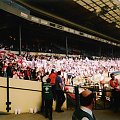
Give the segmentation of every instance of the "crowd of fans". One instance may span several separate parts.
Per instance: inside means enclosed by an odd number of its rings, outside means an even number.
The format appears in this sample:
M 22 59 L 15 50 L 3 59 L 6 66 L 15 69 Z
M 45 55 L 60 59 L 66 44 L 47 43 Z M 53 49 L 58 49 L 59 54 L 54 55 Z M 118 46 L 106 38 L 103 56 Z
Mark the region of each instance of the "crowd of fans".
M 50 73 L 53 68 L 55 72 L 60 71 L 63 78 L 67 79 L 67 78 L 70 74 L 74 77 L 78 76 L 85 77 L 93 76 L 94 75 L 105 71 L 106 72 L 108 73 L 114 71 L 120 71 L 120 60 L 118 59 L 105 59 L 99 60 L 97 59 L 91 60 L 87 58 L 83 59 L 82 58 L 68 57 L 52 56 L 38 55 L 38 56 L 26 54 L 22 55 L 16 55 L 11 53 L 7 53 L 5 56 L 6 53 L 1 53 L 0 66 L 0 76 L 5 77 L 7 76 L 6 72 L 11 71 L 10 73 L 10 77 L 15 79 L 19 79 L 32 80 L 41 81 L 41 78 L 47 74 L 51 74 Z

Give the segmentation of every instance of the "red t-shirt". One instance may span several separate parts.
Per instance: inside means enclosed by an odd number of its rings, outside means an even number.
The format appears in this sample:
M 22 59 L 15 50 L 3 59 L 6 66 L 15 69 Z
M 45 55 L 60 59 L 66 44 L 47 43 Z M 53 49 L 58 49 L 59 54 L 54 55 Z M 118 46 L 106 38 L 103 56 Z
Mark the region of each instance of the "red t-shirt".
M 56 73 L 51 73 L 49 76 L 49 77 L 51 80 L 50 84 L 51 83 L 53 86 L 55 84 L 56 78 Z
M 119 83 L 118 85 L 118 79 L 112 80 L 111 78 L 110 82 L 110 86 L 114 88 L 118 87 Z

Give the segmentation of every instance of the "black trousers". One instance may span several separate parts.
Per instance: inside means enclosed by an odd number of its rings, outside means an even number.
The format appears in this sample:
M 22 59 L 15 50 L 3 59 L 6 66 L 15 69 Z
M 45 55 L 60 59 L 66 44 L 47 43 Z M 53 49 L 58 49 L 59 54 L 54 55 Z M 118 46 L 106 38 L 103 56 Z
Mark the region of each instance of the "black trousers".
M 48 118 L 50 119 L 48 120 L 52 120 L 52 111 L 53 99 L 45 99 L 45 117 Z
M 112 103 L 113 105 L 112 106 L 114 110 L 118 110 L 120 106 L 120 102 L 119 104 L 120 100 L 120 92 L 119 91 L 113 90 L 112 93 Z
M 56 100 L 56 90 L 55 89 L 56 85 L 52 85 L 52 87 L 53 99 Z
M 56 111 L 60 111 L 63 104 L 65 100 L 64 92 L 61 90 L 56 90 Z

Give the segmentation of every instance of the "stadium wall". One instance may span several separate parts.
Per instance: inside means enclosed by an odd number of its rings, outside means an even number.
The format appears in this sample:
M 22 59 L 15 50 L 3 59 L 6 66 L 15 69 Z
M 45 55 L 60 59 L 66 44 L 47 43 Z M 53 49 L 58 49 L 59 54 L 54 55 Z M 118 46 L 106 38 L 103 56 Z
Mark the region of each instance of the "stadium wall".
M 42 93 L 42 89 L 41 84 L 42 86 L 41 82 L 31 81 L 26 80 L 12 79 L 10 77 L 10 82 L 9 80 L 10 86 L 10 91 L 9 89 L 10 93 L 9 98 L 11 103 L 10 107 L 11 107 L 10 113 L 14 113 L 15 111 L 15 109 L 20 109 L 22 113 L 29 112 L 30 108 L 34 108 L 32 109 L 38 108 L 36 109 L 40 110 L 42 101 L 42 96 L 41 98 Z M 7 84 L 7 78 L 4 78 L 0 77 L 0 93 L 1 97 L 0 102 L 0 111 L 5 112 L 6 112 L 6 108 L 7 94 L 7 88 L 6 90 Z
M 11 106 L 10 104 L 11 110 L 10 109 L 9 113 L 15 113 L 16 108 L 17 109 L 21 109 L 20 110 L 21 113 L 25 113 L 30 112 L 31 107 L 33 110 L 37 108 L 38 112 L 39 111 L 41 110 L 42 100 L 42 83 L 37 81 L 24 80 L 18 79 L 14 79 L 10 78 L 9 83 L 10 90 L 9 91 L 10 95 L 9 93 L 10 98 L 9 96 L 9 101 L 11 102 Z M 3 77 L 0 77 L 0 97 L 1 95 L 0 100 L 0 111 L 5 112 L 6 112 L 7 93 L 7 78 Z M 66 109 L 67 107 L 66 102 L 64 102 L 63 107 L 63 109 Z M 53 102 L 53 110 L 55 110 L 55 104 L 56 104 L 54 100 Z

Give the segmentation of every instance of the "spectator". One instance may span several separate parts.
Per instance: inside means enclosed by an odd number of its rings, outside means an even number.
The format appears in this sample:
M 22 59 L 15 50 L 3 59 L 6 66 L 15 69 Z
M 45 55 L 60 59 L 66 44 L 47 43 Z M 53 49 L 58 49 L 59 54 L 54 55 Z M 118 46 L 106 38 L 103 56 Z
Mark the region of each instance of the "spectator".
M 49 72 L 46 72 L 42 80 L 43 82 L 47 82 L 46 81 L 49 77 Z M 50 78 L 50 80 L 51 80 L 51 79 Z
M 4 75 L 2 76 L 6 77 L 7 75 L 6 71 L 8 64 L 7 65 L 6 61 L 4 61 L 3 66 L 3 71 Z
M 13 79 L 19 79 L 19 77 L 16 69 L 14 70 L 13 71 Z
M 27 67 L 26 71 L 25 69 L 24 78 L 26 80 L 30 80 L 31 78 L 30 67 Z
M 19 79 L 24 79 L 24 74 L 23 70 L 20 70 L 18 75 L 19 77 Z
M 33 80 L 37 79 L 36 78 L 36 73 L 37 75 L 36 70 L 36 66 L 35 68 L 31 70 L 32 81 Z
M 41 73 L 42 72 L 38 71 L 36 79 L 38 81 L 42 81 L 41 78 Z
M 4 75 L 3 64 L 2 60 L 0 60 L 0 76 L 3 77 Z

